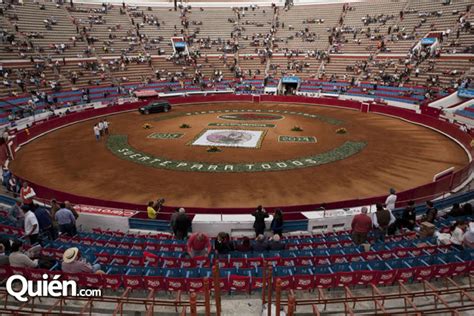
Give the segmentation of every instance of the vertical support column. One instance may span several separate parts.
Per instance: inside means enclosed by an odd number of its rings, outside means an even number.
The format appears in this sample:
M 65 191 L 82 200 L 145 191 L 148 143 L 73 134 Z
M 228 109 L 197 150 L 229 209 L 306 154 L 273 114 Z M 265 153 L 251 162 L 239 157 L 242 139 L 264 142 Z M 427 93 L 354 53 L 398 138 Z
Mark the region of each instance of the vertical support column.
M 295 298 L 293 294 L 290 294 L 288 298 L 288 307 L 287 316 L 292 316 L 294 315 L 295 305 L 296 305 Z
M 267 267 L 268 271 L 268 277 L 267 275 L 268 283 L 268 295 L 267 306 L 268 316 L 271 316 L 272 295 L 273 290 L 272 285 L 272 267 L 270 266 Z
M 210 316 L 211 315 L 210 300 L 210 293 L 209 282 L 209 278 L 205 278 L 204 281 L 204 288 L 205 306 L 205 314 L 206 316 Z
M 196 298 L 196 294 L 194 291 L 190 296 L 190 315 L 193 316 L 197 316 Z
M 216 261 L 213 268 L 214 291 L 214 292 L 216 308 L 216 315 L 219 316 L 221 315 L 221 306 L 220 287 L 220 278 L 218 264 L 217 259 Z
M 264 261 L 263 267 L 262 286 L 262 306 L 266 304 L 266 289 L 267 279 L 266 275 L 267 269 Z
M 275 285 L 276 291 L 276 295 L 275 299 L 276 311 L 275 316 L 280 316 L 281 300 L 281 280 L 279 277 L 276 281 L 276 287 Z

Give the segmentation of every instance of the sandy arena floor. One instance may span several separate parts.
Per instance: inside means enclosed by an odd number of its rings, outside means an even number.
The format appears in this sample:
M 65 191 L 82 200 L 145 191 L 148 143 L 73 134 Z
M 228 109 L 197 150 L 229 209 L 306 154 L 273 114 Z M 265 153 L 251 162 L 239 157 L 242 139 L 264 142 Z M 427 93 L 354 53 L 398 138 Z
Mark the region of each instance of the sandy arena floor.
M 290 205 L 326 202 L 386 194 L 389 187 L 393 187 L 400 191 L 418 186 L 432 181 L 433 175 L 452 166 L 458 169 L 467 163 L 468 159 L 463 149 L 450 139 L 432 130 L 390 117 L 328 107 L 280 104 L 259 104 L 258 108 L 264 110 L 285 110 L 309 113 L 344 121 L 341 127 L 299 115 L 283 114 L 285 119 L 272 121 L 233 121 L 218 119 L 219 114 L 206 114 L 155 121 L 156 118 L 181 112 L 235 109 L 257 109 L 254 103 L 223 103 L 177 106 L 167 114 L 140 115 L 137 111 L 109 116 L 111 134 L 128 135 L 129 146 L 153 156 L 165 157 L 169 159 L 222 163 L 262 162 L 302 157 L 326 152 L 339 146 L 349 140 L 367 142 L 367 146 L 358 153 L 343 160 L 313 167 L 285 171 L 230 173 L 211 173 L 164 170 L 124 160 L 116 156 L 107 149 L 105 139 L 99 142 L 95 140 L 92 130 L 95 120 L 79 123 L 48 134 L 23 147 L 11 165 L 13 172 L 31 181 L 59 190 L 96 198 L 128 202 L 143 203 L 161 196 L 166 197 L 167 205 L 209 207 L 253 207 L 258 204 L 269 205 Z M 223 151 L 218 153 L 207 153 L 206 147 L 186 145 L 212 123 L 254 123 L 275 124 L 275 128 L 258 128 L 267 132 L 259 149 L 251 149 L 222 147 Z M 278 135 L 313 136 L 317 138 L 317 143 L 278 143 Z M 152 133 L 184 133 L 183 138 L 163 140 L 146 138 Z M 340 135 L 335 132 L 338 127 L 347 128 L 348 134 Z M 291 132 L 294 125 L 302 126 L 304 132 Z M 154 127 L 148 130 L 141 128 L 146 121 Z M 188 129 L 178 128 L 184 122 L 192 127 Z M 213 127 L 222 129 L 230 127 Z

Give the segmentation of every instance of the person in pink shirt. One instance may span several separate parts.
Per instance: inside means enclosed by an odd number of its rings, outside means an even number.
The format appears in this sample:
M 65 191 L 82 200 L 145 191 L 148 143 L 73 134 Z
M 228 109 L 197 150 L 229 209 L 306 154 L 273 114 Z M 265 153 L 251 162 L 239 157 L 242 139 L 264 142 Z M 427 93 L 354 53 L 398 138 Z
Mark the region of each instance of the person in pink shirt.
M 202 233 L 193 233 L 190 237 L 187 242 L 187 250 L 188 254 L 192 257 L 204 256 L 208 256 L 211 250 L 211 244 L 210 239 L 206 234 Z
M 94 273 L 99 272 L 100 268 L 99 264 L 92 265 L 88 263 L 83 259 L 80 258 L 80 252 L 78 248 L 73 247 L 66 250 L 63 255 L 63 261 L 61 267 L 63 272 L 68 273 Z

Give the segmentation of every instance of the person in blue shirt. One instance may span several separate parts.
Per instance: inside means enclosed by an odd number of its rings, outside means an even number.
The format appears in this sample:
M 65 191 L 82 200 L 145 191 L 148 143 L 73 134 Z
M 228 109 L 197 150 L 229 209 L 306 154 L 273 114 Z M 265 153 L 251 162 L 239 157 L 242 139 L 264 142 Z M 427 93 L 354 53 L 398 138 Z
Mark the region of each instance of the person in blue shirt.
M 8 183 L 12 175 L 10 171 L 5 167 L 3 167 L 2 170 L 2 185 L 8 188 Z
M 36 204 L 33 204 L 33 209 L 39 225 L 40 231 L 40 233 L 43 233 L 49 240 L 53 240 L 57 237 L 56 236 L 55 230 L 52 223 L 52 219 L 51 215 L 47 209 L 43 207 Z
M 77 234 L 76 225 L 76 220 L 71 210 L 67 209 L 65 203 L 61 203 L 60 205 L 60 209 L 55 213 L 55 218 L 58 224 L 60 232 L 64 234 L 68 234 L 69 236 L 73 236 Z

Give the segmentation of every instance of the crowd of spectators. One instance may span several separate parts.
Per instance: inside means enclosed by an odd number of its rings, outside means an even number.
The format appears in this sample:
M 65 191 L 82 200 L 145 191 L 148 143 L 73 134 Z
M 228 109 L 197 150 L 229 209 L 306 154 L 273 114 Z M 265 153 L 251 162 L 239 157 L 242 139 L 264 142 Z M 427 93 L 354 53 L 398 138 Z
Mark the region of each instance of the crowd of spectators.
M 44 242 L 56 240 L 59 235 L 63 234 L 72 237 L 77 234 L 76 222 L 79 215 L 72 204 L 67 201 L 59 203 L 54 199 L 49 202 L 49 207 L 36 201 L 37 197 L 36 193 L 29 183 L 25 181 L 13 190 L 9 184 L 13 177 L 9 171 L 4 166 L 3 175 L 3 184 L 5 188 L 16 196 L 16 202 L 8 211 L 7 218 L 14 226 L 23 230 L 24 234 L 21 239 L 8 239 L 4 237 L 0 238 L 0 264 L 8 264 L 13 267 L 28 268 L 38 268 L 49 269 L 59 262 L 49 257 L 40 255 L 40 251 Z M 25 243 L 29 246 L 25 248 Z
M 399 216 L 395 216 L 393 213 L 397 199 L 396 193 L 394 189 L 390 189 L 390 193 L 384 204 L 376 204 L 376 212 L 368 216 L 368 207 L 363 207 L 360 214 L 354 216 L 351 224 L 352 232 L 352 238 L 355 244 L 359 245 L 368 243 L 369 232 L 373 232 L 374 240 L 383 242 L 386 236 L 395 234 L 406 230 L 422 232 L 425 226 L 431 225 L 432 228 L 439 215 L 437 209 L 432 201 L 426 201 L 425 206 L 425 213 L 420 216 L 417 222 L 417 215 L 414 201 L 409 201 Z M 474 222 L 472 225 L 472 233 L 468 228 L 470 227 L 467 222 L 459 220 L 451 228 L 452 233 L 449 237 L 451 243 L 461 248 L 464 246 L 463 239 L 466 235 L 468 239 L 474 234 Z M 461 209 L 460 204 L 454 204 L 452 209 L 442 217 L 453 217 L 470 216 L 474 215 L 471 204 L 466 202 Z M 441 233 L 437 238 L 444 239 Z M 468 242 L 468 247 L 472 247 Z

